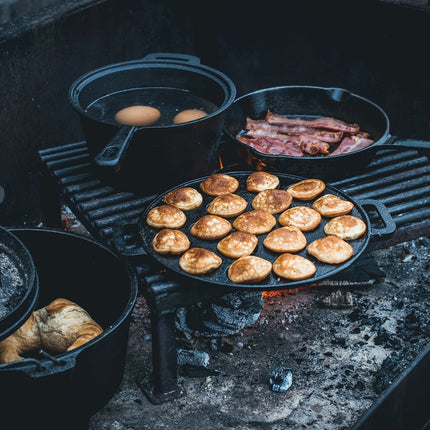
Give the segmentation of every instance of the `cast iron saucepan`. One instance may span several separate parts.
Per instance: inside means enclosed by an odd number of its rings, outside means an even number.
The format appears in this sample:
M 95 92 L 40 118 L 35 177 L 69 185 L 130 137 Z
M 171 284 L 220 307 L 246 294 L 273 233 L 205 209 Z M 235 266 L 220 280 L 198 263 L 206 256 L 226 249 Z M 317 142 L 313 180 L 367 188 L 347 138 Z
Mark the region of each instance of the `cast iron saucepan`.
M 218 152 L 226 110 L 236 98 L 235 84 L 222 72 L 201 64 L 200 59 L 194 56 L 174 53 L 150 53 L 142 59 L 108 65 L 89 72 L 78 78 L 69 88 L 69 101 L 79 115 L 88 150 L 99 175 L 115 186 L 146 195 L 155 193 L 181 182 L 210 173 L 218 164 Z M 137 104 L 159 109 L 160 118 L 155 122 L 145 126 L 121 125 L 114 120 L 118 111 Z M 201 118 L 177 124 L 172 121 L 176 113 L 190 109 L 204 110 L 208 114 Z
M 201 191 L 199 185 L 206 177 L 202 177 L 179 185 L 161 194 L 152 201 L 140 218 L 138 227 L 145 251 L 163 266 L 177 275 L 186 279 L 224 287 L 254 290 L 274 290 L 294 288 L 315 283 L 333 275 L 349 267 L 365 250 L 371 235 L 384 235 L 394 233 L 395 225 L 389 214 L 379 202 L 372 200 L 355 201 L 339 190 L 327 184 L 323 194 L 331 193 L 353 203 L 354 208 L 351 214 L 363 220 L 367 227 L 366 233 L 359 238 L 350 242 L 354 250 L 354 255 L 344 263 L 331 265 L 320 262 L 303 250 L 297 253 L 313 261 L 317 269 L 314 276 L 305 280 L 295 281 L 282 280 L 272 272 L 266 279 L 256 284 L 238 284 L 230 281 L 227 275 L 228 268 L 234 260 L 221 255 L 216 248 L 218 240 L 213 241 L 203 240 L 193 237 L 189 232 L 192 225 L 200 218 L 207 213 L 207 207 L 214 197 L 207 195 Z M 189 237 L 192 247 L 200 247 L 208 249 L 219 255 L 223 261 L 222 265 L 212 273 L 201 275 L 191 275 L 183 271 L 178 264 L 180 256 L 162 255 L 155 252 L 152 247 L 152 241 L 158 230 L 149 226 L 146 222 L 147 213 L 154 207 L 162 205 L 164 196 L 167 192 L 184 187 L 191 187 L 201 192 L 204 202 L 196 209 L 185 211 L 187 218 L 186 224 L 180 229 Z M 248 201 L 247 211 L 252 210 L 251 201 L 257 194 L 246 190 L 246 180 L 251 172 L 247 171 L 227 173 L 239 180 L 240 185 L 236 193 Z M 259 242 L 253 254 L 266 259 L 273 263 L 280 254 L 267 250 L 263 245 L 263 241 L 267 234 L 258 235 Z M 364 208 L 367 205 L 378 212 L 385 226 L 380 229 L 372 229 L 368 216 Z M 279 189 L 285 189 L 289 186 L 306 178 L 292 175 L 271 172 L 279 177 L 280 181 Z M 318 238 L 325 236 L 323 229 L 329 219 L 324 217 L 321 223 L 314 231 L 304 233 L 308 244 Z M 293 199 L 291 207 L 302 205 L 311 206 L 313 201 L 307 202 Z M 282 226 L 278 222 L 274 229 Z M 233 223 L 235 217 L 228 220 Z M 278 219 L 279 214 L 274 217 Z
M 329 88 L 310 86 L 280 86 L 256 91 L 242 96 L 235 100 L 226 113 L 224 133 L 228 136 L 228 142 L 248 167 L 254 169 L 259 165 L 266 169 L 328 180 L 338 179 L 360 171 L 375 157 L 376 152 L 382 149 L 408 148 L 421 149 L 430 149 L 430 142 L 425 141 L 401 139 L 390 135 L 390 125 L 388 116 L 380 107 L 371 101 L 341 88 Z M 265 115 L 268 110 L 274 113 L 289 117 L 299 117 L 303 119 L 312 119 L 324 117 L 330 117 L 342 120 L 350 124 L 358 124 L 361 130 L 368 132 L 375 143 L 363 149 L 353 152 L 331 156 L 305 156 L 301 157 L 265 154 L 249 146 L 237 139 L 237 135 L 244 132 L 247 117 L 254 119 L 264 119 Z

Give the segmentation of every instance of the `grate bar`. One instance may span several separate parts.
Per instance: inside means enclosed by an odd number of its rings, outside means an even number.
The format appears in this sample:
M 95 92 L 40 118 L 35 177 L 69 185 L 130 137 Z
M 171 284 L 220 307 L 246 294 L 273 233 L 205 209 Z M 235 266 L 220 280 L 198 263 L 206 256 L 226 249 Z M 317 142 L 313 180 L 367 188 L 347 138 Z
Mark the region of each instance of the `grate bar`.
M 83 201 L 82 203 L 77 203 L 76 205 L 79 210 L 83 212 L 90 212 L 88 211 L 104 208 L 120 203 L 126 203 L 131 201 L 135 196 L 131 193 L 124 192 L 115 194 L 112 195 L 110 191 L 108 194 L 104 194 L 99 197 L 95 195 L 92 199 Z

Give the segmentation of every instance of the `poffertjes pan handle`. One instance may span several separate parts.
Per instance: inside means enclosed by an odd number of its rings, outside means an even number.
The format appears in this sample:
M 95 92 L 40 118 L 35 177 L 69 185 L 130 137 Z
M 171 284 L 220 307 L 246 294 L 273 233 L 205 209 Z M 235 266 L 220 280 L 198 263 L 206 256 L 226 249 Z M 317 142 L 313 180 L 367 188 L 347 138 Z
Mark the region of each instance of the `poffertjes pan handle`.
M 397 227 L 390 213 L 384 204 L 379 201 L 371 199 L 364 199 L 360 200 L 357 200 L 357 202 L 369 215 L 368 208 L 374 209 L 383 223 L 385 227 L 375 227 L 371 225 L 371 235 L 379 237 L 383 236 L 387 236 L 394 233 Z

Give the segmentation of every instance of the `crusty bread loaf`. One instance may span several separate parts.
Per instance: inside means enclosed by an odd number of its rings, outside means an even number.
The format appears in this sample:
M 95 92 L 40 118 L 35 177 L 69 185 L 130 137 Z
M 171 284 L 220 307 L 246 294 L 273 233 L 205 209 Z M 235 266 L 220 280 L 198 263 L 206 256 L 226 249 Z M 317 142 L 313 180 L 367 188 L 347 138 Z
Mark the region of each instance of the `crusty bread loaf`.
M 86 343 L 103 332 L 101 326 L 94 321 L 90 316 L 87 311 L 75 303 L 63 298 L 58 298 L 45 307 L 34 311 L 26 322 L 15 332 L 4 340 L 0 342 L 0 363 L 3 364 L 22 359 L 21 354 L 35 350 L 41 349 L 55 353 L 63 353 L 74 349 Z

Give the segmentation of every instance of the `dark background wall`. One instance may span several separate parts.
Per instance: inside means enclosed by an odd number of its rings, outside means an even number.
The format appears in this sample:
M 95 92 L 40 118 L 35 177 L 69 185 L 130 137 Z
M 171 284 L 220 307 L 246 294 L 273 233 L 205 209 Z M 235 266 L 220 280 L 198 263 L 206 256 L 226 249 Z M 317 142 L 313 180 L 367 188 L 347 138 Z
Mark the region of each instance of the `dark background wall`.
M 76 1 L 43 10 L 36 15 L 13 21 L 0 29 L 0 185 L 5 189 L 6 197 L 0 208 L 0 225 L 38 224 L 41 219 L 38 176 L 39 168 L 37 154 L 39 149 L 71 143 L 83 139 L 78 116 L 68 103 L 68 87 L 78 76 L 99 66 L 142 57 L 151 52 L 178 52 L 198 56 L 203 64 L 222 70 L 235 82 L 239 95 L 262 88 L 280 85 L 313 85 L 342 87 L 368 98 L 380 105 L 390 117 L 392 135 L 430 140 L 430 69 L 428 63 L 428 43 L 430 39 L 430 14 L 427 7 L 416 8 L 377 1 L 309 1 L 260 3 L 256 6 L 241 0 L 220 0 L 216 2 L 132 0 Z

